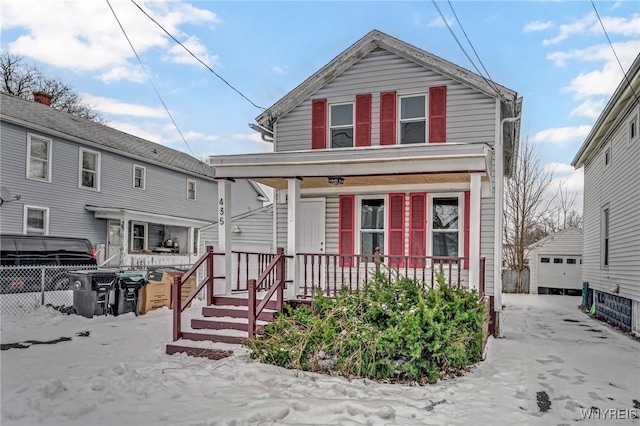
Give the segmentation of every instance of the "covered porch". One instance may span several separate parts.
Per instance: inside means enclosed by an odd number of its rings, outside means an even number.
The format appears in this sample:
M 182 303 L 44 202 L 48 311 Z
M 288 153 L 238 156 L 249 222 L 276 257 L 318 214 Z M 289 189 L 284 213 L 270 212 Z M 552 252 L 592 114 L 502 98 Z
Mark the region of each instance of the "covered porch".
M 448 282 L 484 292 L 485 265 L 481 252 L 481 221 L 482 199 L 492 197 L 491 180 L 492 149 L 486 144 L 450 144 L 391 146 L 240 155 L 211 157 L 210 164 L 215 167 L 219 186 L 218 244 L 214 250 L 222 255 L 216 261 L 216 275 L 229 277 L 216 285 L 216 293 L 230 294 L 234 291 L 247 289 L 245 279 L 258 278 L 261 272 L 257 266 L 258 254 L 232 252 L 230 219 L 231 188 L 235 179 L 248 178 L 277 190 L 275 226 L 276 244 L 283 247 L 286 258 L 286 299 L 293 299 L 310 296 L 316 288 L 329 296 L 345 286 L 355 290 L 377 272 L 410 277 L 433 286 L 435 273 L 442 268 Z M 434 220 L 430 208 L 455 209 L 455 233 L 443 228 L 442 233 L 427 234 L 427 223 Z M 422 216 L 414 214 L 411 205 L 414 201 L 424 203 Z M 436 206 L 432 194 L 446 197 L 450 205 Z M 399 226 L 391 212 L 402 208 Z M 431 244 L 442 240 L 445 252 Z M 278 220 L 277 209 L 283 212 L 284 220 Z M 351 215 L 351 219 L 345 222 L 345 215 Z M 351 197 L 351 204 L 344 201 Z

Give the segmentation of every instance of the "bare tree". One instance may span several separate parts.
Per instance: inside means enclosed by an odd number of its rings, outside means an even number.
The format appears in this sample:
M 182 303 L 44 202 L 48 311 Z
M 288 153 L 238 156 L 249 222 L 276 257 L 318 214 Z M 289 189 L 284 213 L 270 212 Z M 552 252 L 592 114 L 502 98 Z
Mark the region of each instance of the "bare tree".
M 575 210 L 574 205 L 578 193 L 572 192 L 560 182 L 556 193 L 555 200 L 545 219 L 545 226 L 546 232 L 550 234 L 558 232 L 572 226 L 581 227 L 582 223 L 582 215 Z
M 528 252 L 528 246 L 546 235 L 544 223 L 545 215 L 553 201 L 545 198 L 545 194 L 552 180 L 553 172 L 543 169 L 539 155 L 530 141 L 526 140 L 520 145 L 520 151 L 514 165 L 512 176 L 505 183 L 504 232 L 504 261 L 509 268 L 516 271 L 517 277 L 516 292 L 524 292 L 523 273 Z
M 103 117 L 89 105 L 83 102 L 79 95 L 74 91 L 70 85 L 58 79 L 45 76 L 39 68 L 26 62 L 24 57 L 4 52 L 0 54 L 0 91 L 26 99 L 33 99 L 33 91 L 44 91 L 52 97 L 51 107 L 100 123 L 105 124 Z

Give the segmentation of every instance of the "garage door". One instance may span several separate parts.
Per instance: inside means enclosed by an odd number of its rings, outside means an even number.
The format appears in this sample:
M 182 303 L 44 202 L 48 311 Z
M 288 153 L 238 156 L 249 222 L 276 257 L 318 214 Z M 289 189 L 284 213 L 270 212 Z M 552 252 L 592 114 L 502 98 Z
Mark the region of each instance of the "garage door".
M 573 256 L 546 254 L 540 254 L 538 258 L 538 287 L 573 289 L 582 289 L 581 277 L 582 259 L 580 255 Z

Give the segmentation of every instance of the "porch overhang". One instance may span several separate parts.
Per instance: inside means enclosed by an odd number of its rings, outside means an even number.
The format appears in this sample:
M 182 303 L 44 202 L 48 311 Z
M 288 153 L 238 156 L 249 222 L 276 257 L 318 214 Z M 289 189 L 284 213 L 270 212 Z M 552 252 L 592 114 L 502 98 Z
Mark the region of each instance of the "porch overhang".
M 200 228 L 210 224 L 211 222 L 169 215 L 165 215 L 129 209 L 110 207 L 105 207 L 86 205 L 85 209 L 90 212 L 94 212 L 94 218 L 101 219 L 124 220 L 125 219 L 142 222 L 155 223 L 162 225 L 178 226 L 187 227 Z
M 328 178 L 333 177 L 343 178 L 342 186 L 400 185 L 405 184 L 468 182 L 470 173 L 483 173 L 491 177 L 492 149 L 486 144 L 448 144 L 438 144 L 367 147 L 253 154 L 210 157 L 209 162 L 216 170 L 216 179 L 250 179 L 277 189 L 287 189 L 287 179 L 302 178 L 301 189 L 333 187 Z

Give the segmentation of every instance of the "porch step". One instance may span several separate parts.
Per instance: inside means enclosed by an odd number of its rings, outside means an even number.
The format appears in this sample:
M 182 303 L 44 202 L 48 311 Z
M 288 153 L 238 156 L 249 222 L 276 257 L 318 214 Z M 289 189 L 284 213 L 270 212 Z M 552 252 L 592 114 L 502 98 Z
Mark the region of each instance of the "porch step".
M 213 320 L 209 319 L 191 319 L 191 328 L 199 330 L 201 329 L 222 330 L 238 330 L 248 332 L 248 320 L 245 318 L 236 318 L 221 318 L 217 317 Z M 264 330 L 264 324 L 256 324 L 256 334 L 262 334 Z
M 205 341 L 234 344 L 241 344 L 248 340 L 248 333 L 238 330 L 215 330 L 218 333 L 212 332 L 213 330 L 205 330 L 193 331 L 184 331 L 182 334 L 183 340 Z
M 248 297 L 219 296 L 214 296 L 214 305 L 219 305 L 242 306 L 248 306 Z M 277 309 L 275 301 L 271 300 L 266 303 L 266 308 L 271 309 Z M 261 304 L 261 299 L 257 299 L 257 305 Z
M 204 317 L 222 317 L 243 318 L 247 318 L 248 314 L 248 310 L 246 306 L 209 306 L 202 308 L 202 313 Z M 265 310 L 258 315 L 258 320 L 266 321 L 268 322 L 273 321 L 276 311 L 270 310 Z

